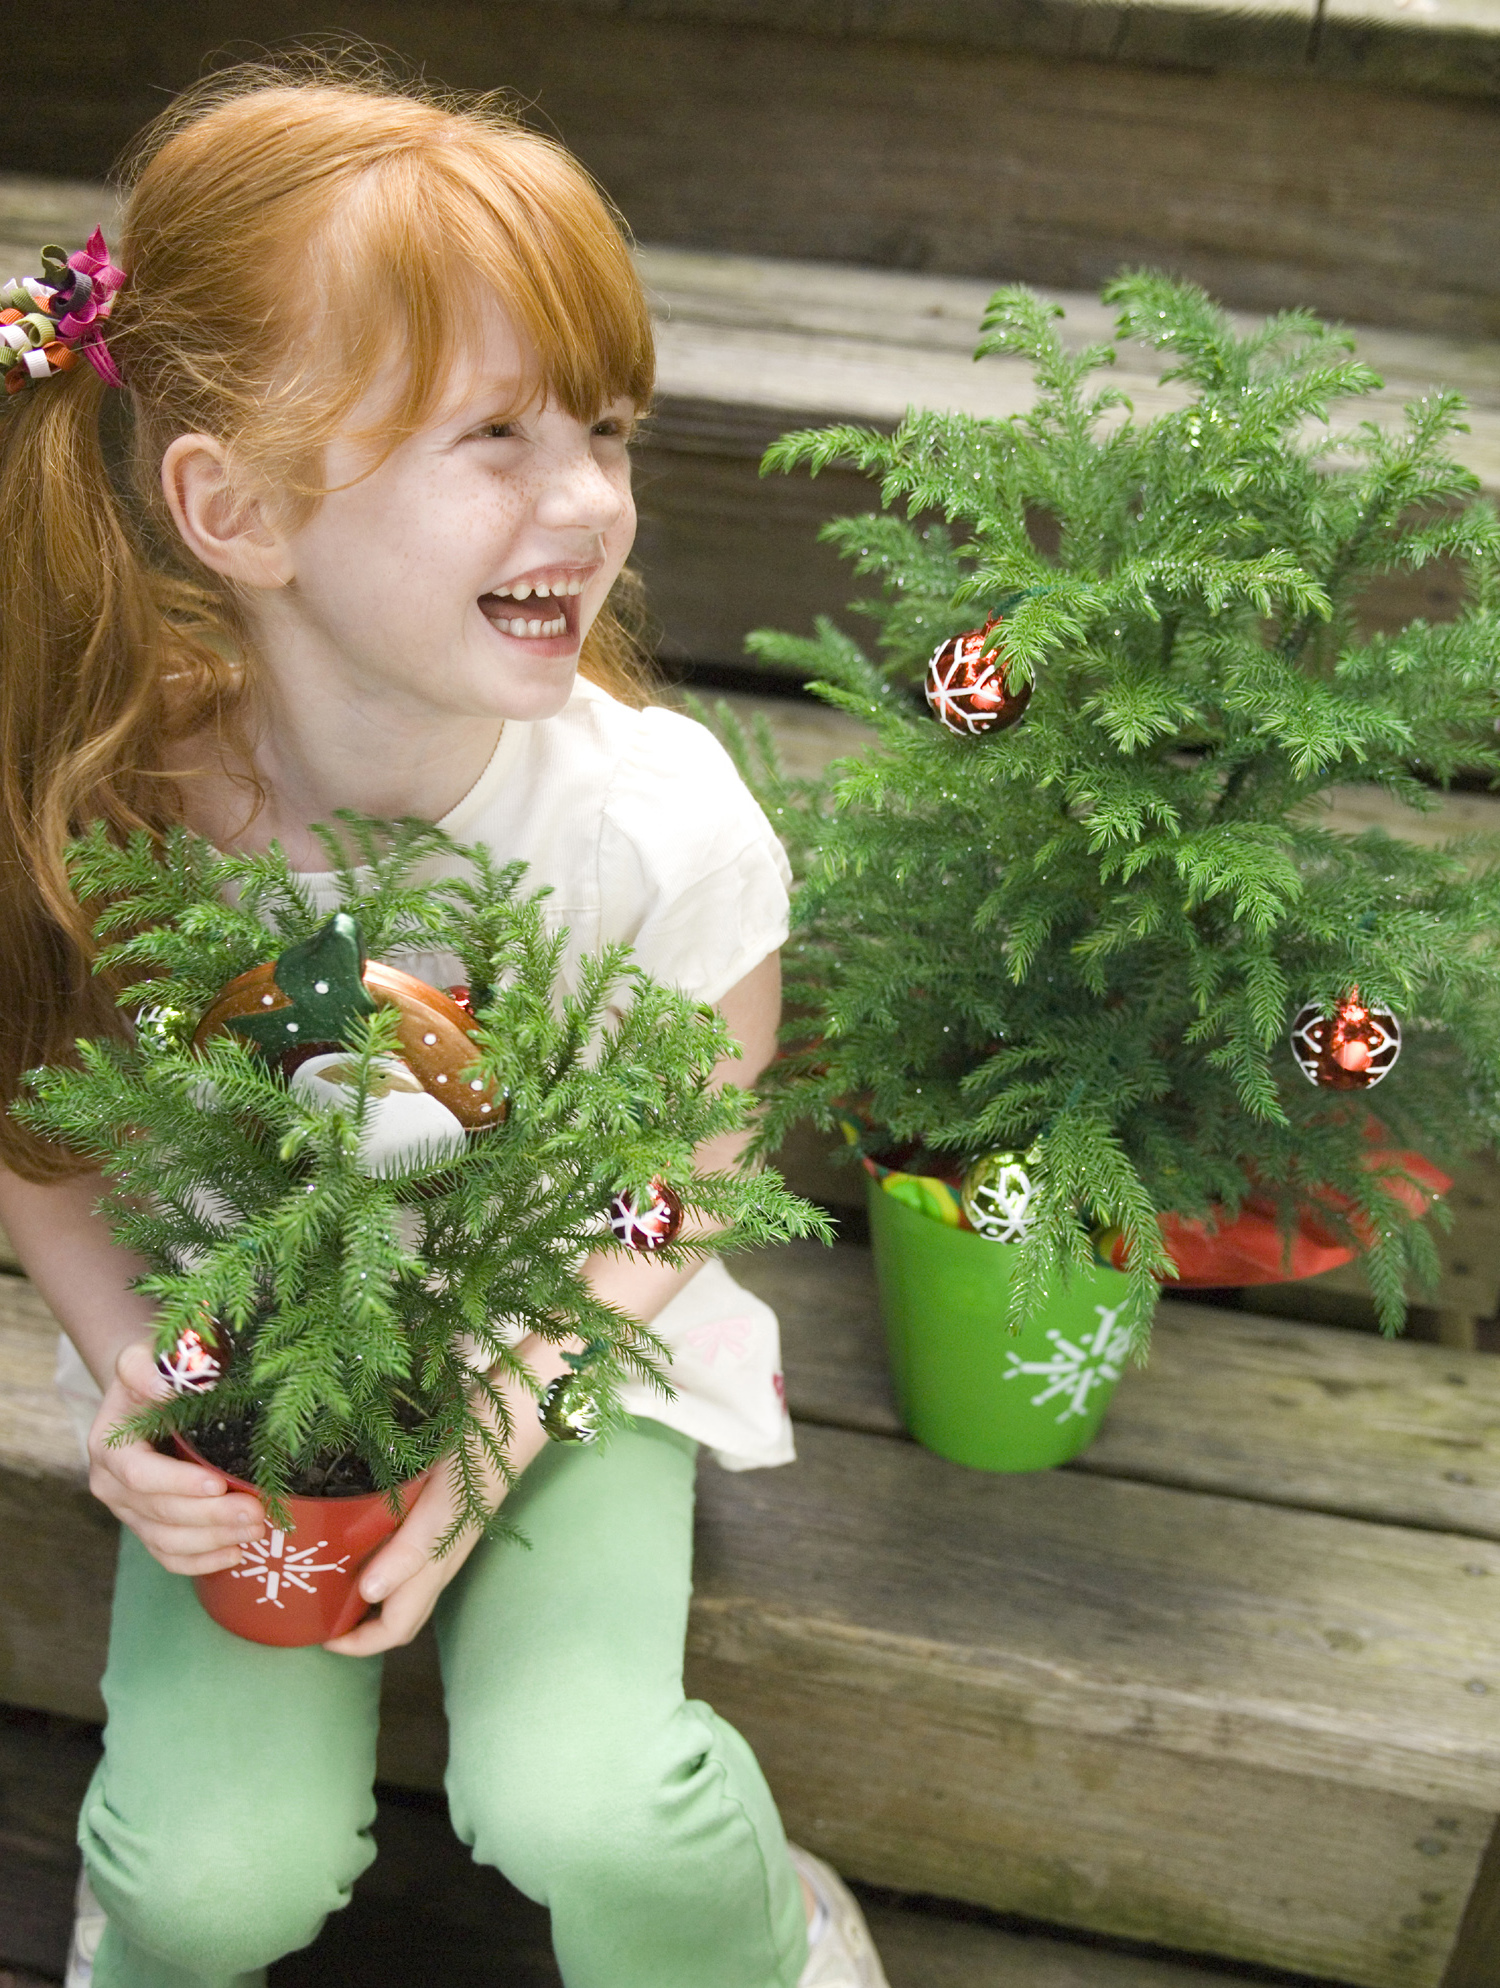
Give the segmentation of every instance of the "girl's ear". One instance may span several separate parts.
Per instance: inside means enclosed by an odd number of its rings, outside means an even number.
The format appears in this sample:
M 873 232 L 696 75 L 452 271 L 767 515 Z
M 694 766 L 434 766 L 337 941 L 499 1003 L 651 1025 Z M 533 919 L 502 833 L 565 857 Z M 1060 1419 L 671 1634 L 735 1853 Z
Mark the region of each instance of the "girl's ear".
M 188 550 L 206 567 L 237 584 L 259 590 L 285 587 L 293 575 L 287 536 L 278 527 L 263 496 L 244 487 L 221 440 L 201 433 L 175 437 L 165 452 L 161 468 L 162 491 L 177 529 Z

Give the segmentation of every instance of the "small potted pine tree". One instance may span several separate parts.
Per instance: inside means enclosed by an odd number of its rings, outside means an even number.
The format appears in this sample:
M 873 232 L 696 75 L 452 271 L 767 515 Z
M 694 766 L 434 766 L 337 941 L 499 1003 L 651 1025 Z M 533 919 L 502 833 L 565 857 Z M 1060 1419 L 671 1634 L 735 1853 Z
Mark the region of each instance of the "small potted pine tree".
M 158 1361 L 176 1391 L 116 1433 L 176 1443 L 265 1500 L 271 1536 L 241 1568 L 199 1579 L 199 1598 L 219 1622 L 252 1640 L 288 1645 L 328 1641 L 361 1618 L 358 1574 L 427 1470 L 449 1469 L 460 1497 L 447 1546 L 472 1524 L 505 1525 L 483 1502 L 485 1464 L 508 1476 L 505 1377 L 531 1385 L 551 1434 L 586 1441 L 610 1433 L 625 1378 L 667 1386 L 653 1335 L 593 1295 L 578 1266 L 599 1247 L 649 1247 L 665 1261 L 821 1229 L 820 1219 L 767 1172 L 697 1173 L 694 1146 L 745 1121 L 747 1094 L 708 1081 L 731 1042 L 718 1016 L 639 973 L 621 947 L 585 962 L 572 995 L 558 987 L 559 948 L 521 874 L 419 822 L 384 825 L 351 817 L 324 839 L 338 878 L 338 907 L 319 909 L 281 855 L 225 856 L 185 832 L 116 846 L 100 827 L 75 846 L 71 869 L 81 902 L 97 909 L 98 970 L 115 977 L 135 1024 L 124 1038 L 79 1043 L 78 1064 L 33 1072 L 18 1115 L 104 1170 L 114 1232 L 151 1267 L 141 1287 L 159 1300 Z M 525 1333 L 582 1343 L 563 1378 L 540 1391 L 513 1348 Z M 413 953 L 456 957 L 465 982 L 433 987 L 388 962 Z
M 1433 1168 L 1493 1139 L 1500 1091 L 1500 871 L 1495 843 L 1433 847 L 1381 830 L 1345 833 L 1326 814 L 1330 789 L 1371 786 L 1418 814 L 1456 771 L 1495 773 L 1500 641 L 1500 526 L 1448 446 L 1463 404 L 1442 392 L 1409 408 L 1401 429 L 1329 428 L 1331 411 L 1379 386 L 1338 331 L 1291 311 L 1244 335 L 1198 289 L 1140 273 L 1109 287 L 1120 335 L 1158 349 L 1180 406 L 1142 422 L 1107 380 L 1110 348 L 1070 349 L 1052 307 L 1020 287 L 996 293 L 976 354 L 1023 354 L 1037 376 L 1032 410 L 1006 421 L 913 411 L 893 435 L 844 425 L 785 436 L 766 468 L 852 464 L 881 481 L 883 510 L 824 528 L 873 589 L 854 609 L 877 627 L 873 656 L 829 621 L 810 639 L 762 631 L 750 645 L 871 728 L 873 744 L 811 785 L 783 777 L 768 737 L 737 745 L 802 874 L 788 965 L 789 1051 L 772 1077 L 768 1143 L 801 1117 L 847 1126 L 871 1172 L 869 1212 L 897 1385 L 912 1431 L 942 1453 L 989 1468 L 1034 1467 L 1070 1456 L 1092 1437 L 1124 1358 L 1142 1348 L 1161 1279 L 1236 1285 L 1318 1271 L 1359 1253 L 1386 1329 L 1400 1326 L 1406 1281 L 1436 1269 L 1425 1213 L 1447 1180 Z M 1467 589 L 1456 620 L 1362 636 L 1357 611 L 1368 581 L 1445 559 Z

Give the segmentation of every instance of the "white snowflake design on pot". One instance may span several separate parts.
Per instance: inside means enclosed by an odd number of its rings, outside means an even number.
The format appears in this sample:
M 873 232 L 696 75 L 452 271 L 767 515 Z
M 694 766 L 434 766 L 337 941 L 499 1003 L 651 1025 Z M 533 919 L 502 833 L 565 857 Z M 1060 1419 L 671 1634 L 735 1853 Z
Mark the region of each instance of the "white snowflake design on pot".
M 1131 1345 L 1131 1334 L 1117 1323 L 1122 1307 L 1095 1306 L 1100 1323 L 1091 1334 L 1081 1335 L 1077 1341 L 1066 1338 L 1060 1330 L 1050 1329 L 1045 1336 L 1056 1348 L 1049 1360 L 1024 1361 L 1014 1352 L 1006 1353 L 1009 1369 L 1003 1377 L 1007 1382 L 1025 1375 L 1043 1378 L 1048 1384 L 1030 1398 L 1032 1407 L 1043 1407 L 1062 1394 L 1068 1398 L 1055 1420 L 1058 1424 L 1086 1412 L 1091 1394 L 1100 1386 L 1118 1381 Z
M 309 1546 L 289 1549 L 285 1532 L 272 1529 L 268 1540 L 257 1541 L 243 1550 L 250 1564 L 233 1570 L 234 1578 L 264 1581 L 266 1591 L 256 1598 L 258 1605 L 269 1603 L 279 1608 L 285 1608 L 280 1592 L 284 1585 L 312 1595 L 317 1591 L 316 1575 L 346 1572 L 349 1558 L 347 1553 L 328 1563 L 316 1563 L 315 1556 L 329 1545 L 326 1539 Z

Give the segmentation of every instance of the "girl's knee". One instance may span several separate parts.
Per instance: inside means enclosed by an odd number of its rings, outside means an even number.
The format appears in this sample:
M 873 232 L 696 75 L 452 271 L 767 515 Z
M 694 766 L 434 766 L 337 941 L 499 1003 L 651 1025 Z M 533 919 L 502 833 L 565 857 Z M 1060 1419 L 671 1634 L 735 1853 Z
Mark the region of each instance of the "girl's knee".
M 712 1770 L 709 1737 L 674 1720 L 654 1745 L 640 1735 L 556 1735 L 552 1746 L 541 1733 L 536 1747 L 509 1750 L 498 1769 L 456 1758 L 449 1764 L 448 1793 L 454 1829 L 480 1862 L 493 1865 L 531 1896 L 548 1899 L 565 1880 L 581 1880 L 602 1893 L 669 1850 L 673 1833 L 694 1805 L 693 1790 Z
M 226 1831 L 222 1838 L 164 1827 L 155 1830 L 149 1844 L 88 1847 L 91 1882 L 117 1934 L 187 1976 L 213 1981 L 251 1974 L 314 1940 L 328 1914 L 347 1902 L 351 1885 L 374 1853 L 368 1839 L 357 1833 L 344 1842 L 329 1834 L 281 1833 L 275 1842 L 248 1843 L 241 1834 Z

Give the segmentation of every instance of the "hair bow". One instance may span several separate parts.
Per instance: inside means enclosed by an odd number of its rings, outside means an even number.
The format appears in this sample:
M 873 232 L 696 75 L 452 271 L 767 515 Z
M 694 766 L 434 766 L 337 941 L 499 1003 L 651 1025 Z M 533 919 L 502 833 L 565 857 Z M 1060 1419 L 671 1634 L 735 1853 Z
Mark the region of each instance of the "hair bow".
M 110 262 L 101 229 L 96 227 L 84 248 L 71 255 L 53 244 L 41 251 L 43 277 L 18 279 L 0 292 L 0 364 L 8 393 L 71 369 L 80 353 L 109 386 L 123 387 L 124 381 L 105 341 L 103 329 L 115 294 L 126 281 L 126 274 Z

